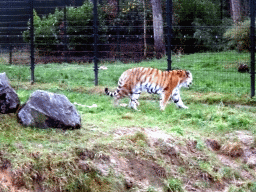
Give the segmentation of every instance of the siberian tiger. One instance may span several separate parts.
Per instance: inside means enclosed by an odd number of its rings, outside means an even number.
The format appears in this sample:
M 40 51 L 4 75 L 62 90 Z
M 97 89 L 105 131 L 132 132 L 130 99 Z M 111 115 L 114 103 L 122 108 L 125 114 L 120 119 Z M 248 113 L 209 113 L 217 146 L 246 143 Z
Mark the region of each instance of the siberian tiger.
M 126 96 L 129 96 L 131 100 L 130 101 L 129 106 L 137 111 L 137 107 L 139 104 L 138 99 L 142 90 L 151 94 L 160 94 L 160 109 L 164 110 L 168 101 L 170 97 L 179 108 L 189 108 L 184 105 L 181 99 L 180 94 L 180 87 L 189 87 L 192 83 L 192 76 L 191 72 L 182 70 L 162 71 L 157 69 L 140 67 L 138 68 L 134 68 L 126 70 L 120 77 L 118 83 L 118 87 L 115 92 L 111 92 L 105 87 L 105 93 L 110 96 L 115 98 L 115 104 L 118 105 L 118 100 Z

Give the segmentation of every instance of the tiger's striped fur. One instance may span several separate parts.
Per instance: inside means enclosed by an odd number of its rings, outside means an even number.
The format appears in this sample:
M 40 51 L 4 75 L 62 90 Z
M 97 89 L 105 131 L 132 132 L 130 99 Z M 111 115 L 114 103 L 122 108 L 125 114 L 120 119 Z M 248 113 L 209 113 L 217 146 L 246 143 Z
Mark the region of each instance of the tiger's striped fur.
M 181 70 L 165 71 L 157 70 L 159 69 L 149 68 L 140 67 L 138 68 L 133 68 L 126 71 L 120 76 L 118 83 L 118 87 L 115 92 L 111 92 L 105 87 L 105 93 L 110 96 L 115 98 L 115 104 L 118 105 L 118 100 L 126 96 L 129 96 L 131 100 L 130 101 L 129 106 L 137 111 L 137 107 L 139 104 L 138 99 L 142 90 L 151 94 L 160 94 L 160 106 L 161 110 L 164 110 L 169 99 L 171 98 L 178 107 L 183 108 L 188 108 L 183 103 L 180 96 L 180 87 L 189 87 L 192 83 L 192 74 L 188 71 Z

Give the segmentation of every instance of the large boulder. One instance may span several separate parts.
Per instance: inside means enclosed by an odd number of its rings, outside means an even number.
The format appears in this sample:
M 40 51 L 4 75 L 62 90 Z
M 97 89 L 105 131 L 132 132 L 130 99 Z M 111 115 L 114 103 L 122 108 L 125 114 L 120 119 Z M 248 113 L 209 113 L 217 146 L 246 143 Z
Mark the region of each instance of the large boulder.
M 70 102 L 66 96 L 45 91 L 38 90 L 33 92 L 30 97 L 28 101 L 21 107 L 18 113 L 18 118 L 19 122 L 25 126 L 28 126 L 44 128 L 50 127 L 55 128 L 72 129 L 81 128 L 81 118 L 76 109 L 74 105 Z
M 16 112 L 20 104 L 20 101 L 17 94 L 13 88 L 11 87 L 8 79 L 6 75 L 6 73 L 0 73 L 0 113 L 4 114 L 8 113 L 12 113 Z

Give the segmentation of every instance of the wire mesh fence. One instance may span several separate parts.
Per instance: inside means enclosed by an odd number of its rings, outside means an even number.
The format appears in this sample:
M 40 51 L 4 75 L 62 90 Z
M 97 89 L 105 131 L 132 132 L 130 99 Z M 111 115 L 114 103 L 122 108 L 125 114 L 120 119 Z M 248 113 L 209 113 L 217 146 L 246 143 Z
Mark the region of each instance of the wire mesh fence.
M 254 87 L 254 59 L 255 20 L 254 1 L 243 0 L 234 8 L 233 1 L 217 0 L 189 0 L 168 0 L 164 1 L 152 0 L 135 0 L 131 1 L 121 0 L 106 0 L 94 1 L 72 0 L 58 1 L 51 0 L 47 1 L 31 0 L 12 0 L 10 1 L 0 1 L 0 37 L 1 63 L 24 65 L 33 68 L 33 62 L 36 68 L 41 64 L 54 63 L 94 63 L 94 70 L 92 66 L 90 73 L 94 73 L 95 84 L 101 84 L 101 71 L 98 71 L 98 64 L 110 64 L 116 61 L 121 61 L 114 67 L 125 66 L 140 66 L 144 65 L 157 67 L 164 70 L 169 69 L 186 69 L 192 72 L 195 80 L 193 89 L 197 91 L 210 91 L 249 94 Z M 157 65 L 141 63 L 143 61 L 149 61 L 155 58 L 160 59 L 161 64 Z M 56 71 L 61 70 L 62 66 L 52 65 Z M 155 17 L 158 13 L 162 18 Z M 41 77 L 35 76 L 37 81 Z

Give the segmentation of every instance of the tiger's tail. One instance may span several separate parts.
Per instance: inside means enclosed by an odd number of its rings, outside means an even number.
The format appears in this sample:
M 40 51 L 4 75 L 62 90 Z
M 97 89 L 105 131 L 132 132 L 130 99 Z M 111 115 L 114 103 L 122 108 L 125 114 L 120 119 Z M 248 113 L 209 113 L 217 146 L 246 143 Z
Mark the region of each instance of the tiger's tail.
M 108 95 L 112 97 L 115 97 L 117 95 L 118 91 L 117 89 L 115 92 L 111 92 L 107 89 L 109 88 L 105 88 L 105 92 L 107 96 Z

